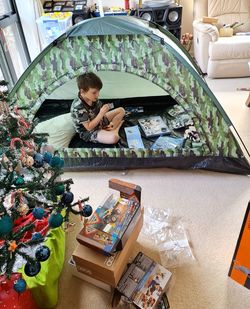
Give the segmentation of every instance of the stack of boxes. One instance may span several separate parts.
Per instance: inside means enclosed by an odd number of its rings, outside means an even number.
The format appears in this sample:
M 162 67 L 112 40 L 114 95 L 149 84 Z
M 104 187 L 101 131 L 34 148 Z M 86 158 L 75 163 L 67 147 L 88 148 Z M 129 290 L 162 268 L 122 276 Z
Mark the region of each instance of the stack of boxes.
M 141 207 L 141 189 L 139 186 L 112 178 L 109 182 L 109 188 L 120 191 L 120 195 L 118 199 L 114 198 L 113 195 L 108 198 L 102 206 L 98 207 L 94 213 L 77 236 L 79 244 L 73 253 L 73 257 L 78 273 L 82 278 L 106 289 L 112 288 L 116 287 L 126 267 L 135 245 L 138 236 L 141 230 L 143 223 L 143 211 Z
M 127 269 L 127 265 L 130 257 L 134 249 L 137 238 L 140 233 L 143 223 L 143 210 L 141 207 L 141 189 L 139 186 L 112 178 L 109 182 L 109 188 L 119 191 L 120 194 L 118 198 L 113 195 L 109 196 L 101 206 L 97 208 L 89 220 L 85 223 L 83 228 L 77 236 L 78 245 L 73 253 L 73 260 L 70 262 L 75 266 L 74 275 L 110 292 L 114 290 L 112 303 L 117 295 L 123 295 L 138 308 L 159 309 L 165 309 L 170 308 L 165 294 L 163 294 L 171 278 L 171 273 L 141 252 L 140 251 Z

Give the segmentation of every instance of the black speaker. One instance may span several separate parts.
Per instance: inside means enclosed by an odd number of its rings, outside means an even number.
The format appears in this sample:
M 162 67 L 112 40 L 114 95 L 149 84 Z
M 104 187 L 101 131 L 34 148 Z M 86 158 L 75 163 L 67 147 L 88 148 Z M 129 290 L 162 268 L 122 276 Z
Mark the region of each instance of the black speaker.
M 170 5 L 158 7 L 148 7 L 140 9 L 136 12 L 138 17 L 146 20 L 154 22 L 162 26 L 167 29 L 171 32 L 179 39 L 180 39 L 181 33 L 182 11 L 182 6 L 180 6 L 176 4 L 170 4 Z
M 177 6 L 179 5 L 171 4 L 173 5 L 169 5 L 167 9 L 165 11 L 163 19 L 166 26 L 171 28 L 174 27 L 181 27 L 182 17 L 182 6 Z
M 72 22 L 73 25 L 78 23 L 84 20 L 91 18 L 90 9 L 88 7 L 84 7 L 83 10 L 79 11 L 73 11 Z

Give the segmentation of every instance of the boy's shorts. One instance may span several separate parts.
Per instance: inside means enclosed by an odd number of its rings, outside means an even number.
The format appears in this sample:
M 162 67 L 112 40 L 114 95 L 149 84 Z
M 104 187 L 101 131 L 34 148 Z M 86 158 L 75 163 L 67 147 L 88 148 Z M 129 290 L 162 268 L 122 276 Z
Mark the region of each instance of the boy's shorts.
M 99 143 L 98 142 L 97 138 L 98 132 L 97 130 L 89 132 L 91 133 L 90 137 L 90 141 L 95 143 Z
M 89 142 L 98 143 L 97 137 L 99 130 L 95 130 L 91 131 L 87 131 L 79 133 L 81 139 L 85 141 L 85 142 Z

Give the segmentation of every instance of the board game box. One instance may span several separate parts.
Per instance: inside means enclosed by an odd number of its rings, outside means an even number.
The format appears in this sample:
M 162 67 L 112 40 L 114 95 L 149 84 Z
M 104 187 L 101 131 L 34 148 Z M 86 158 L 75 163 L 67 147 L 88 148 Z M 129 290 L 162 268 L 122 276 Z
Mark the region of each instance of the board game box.
M 157 308 L 159 303 L 166 288 L 170 280 L 172 274 L 168 270 L 145 255 L 140 251 L 118 283 L 117 290 L 123 295 L 133 302 L 138 308 L 145 309 L 152 309 Z
M 140 233 L 143 223 L 143 208 L 141 208 L 140 216 L 139 216 L 133 229 L 127 241 L 122 250 L 115 253 L 114 255 L 106 256 L 103 253 L 93 249 L 90 247 L 79 244 L 76 247 L 73 253 L 73 258 L 76 264 L 77 271 L 97 280 L 99 280 L 113 287 L 116 287 L 122 275 L 131 256 L 135 256 L 136 251 L 137 243 L 136 241 Z
M 83 245 L 88 246 L 107 255 L 112 255 L 116 252 L 122 250 L 129 236 L 133 229 L 138 217 L 141 213 L 140 209 L 141 189 L 139 186 L 116 179 L 111 179 L 109 182 L 109 187 L 115 190 L 121 191 L 118 197 L 114 194 L 111 194 L 102 205 L 97 208 L 89 220 L 85 223 L 83 228 L 76 237 L 79 243 Z
M 149 117 L 139 118 L 138 120 L 139 124 L 143 131 L 146 137 L 150 137 L 162 135 L 166 134 L 170 134 L 171 132 L 169 128 L 165 122 L 163 120 L 161 116 L 147 116 Z

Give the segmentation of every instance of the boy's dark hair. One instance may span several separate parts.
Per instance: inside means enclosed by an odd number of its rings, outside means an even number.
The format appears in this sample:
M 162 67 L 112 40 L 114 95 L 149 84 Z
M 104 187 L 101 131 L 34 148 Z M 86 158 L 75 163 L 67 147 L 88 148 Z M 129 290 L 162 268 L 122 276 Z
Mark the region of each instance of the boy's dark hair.
M 101 90 L 103 85 L 101 80 L 97 75 L 92 72 L 88 72 L 78 76 L 77 79 L 77 83 L 79 90 L 81 89 L 85 92 L 89 90 L 89 88 L 94 88 L 100 90 Z

